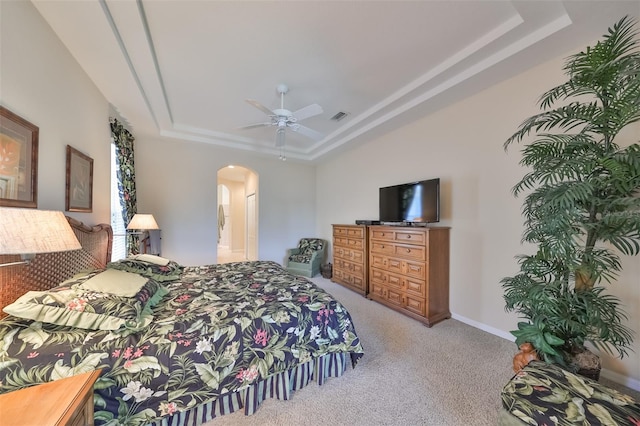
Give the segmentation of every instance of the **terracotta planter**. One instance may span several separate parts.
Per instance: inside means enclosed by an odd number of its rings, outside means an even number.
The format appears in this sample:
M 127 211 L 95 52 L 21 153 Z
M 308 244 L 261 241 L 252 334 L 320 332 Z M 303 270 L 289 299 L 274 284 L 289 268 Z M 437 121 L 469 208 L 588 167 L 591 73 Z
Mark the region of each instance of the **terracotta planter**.
M 601 369 L 601 362 L 599 357 L 584 346 L 579 348 L 574 348 L 567 365 L 562 367 L 572 372 L 583 376 L 598 382 Z M 520 345 L 520 351 L 513 357 L 513 369 L 516 373 L 526 366 L 530 361 L 539 359 L 534 347 L 528 342 Z

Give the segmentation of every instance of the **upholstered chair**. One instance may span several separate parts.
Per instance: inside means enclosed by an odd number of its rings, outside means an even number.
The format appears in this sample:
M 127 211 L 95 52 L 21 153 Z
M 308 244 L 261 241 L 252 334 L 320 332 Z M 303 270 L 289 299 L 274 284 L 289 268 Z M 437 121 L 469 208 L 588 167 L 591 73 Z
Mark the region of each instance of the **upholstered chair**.
M 316 275 L 320 272 L 320 267 L 323 261 L 327 244 L 326 240 L 315 238 L 302 238 L 297 247 L 287 250 L 286 264 L 286 268 L 289 272 L 307 277 L 312 277 Z

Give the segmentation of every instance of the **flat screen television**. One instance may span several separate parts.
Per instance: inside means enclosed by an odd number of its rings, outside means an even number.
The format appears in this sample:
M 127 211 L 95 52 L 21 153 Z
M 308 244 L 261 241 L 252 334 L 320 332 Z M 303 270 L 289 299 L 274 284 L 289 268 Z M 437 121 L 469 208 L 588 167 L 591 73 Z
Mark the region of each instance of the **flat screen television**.
M 401 224 L 416 225 L 439 222 L 440 218 L 440 178 L 433 179 L 379 188 L 379 220 L 384 223 L 396 223 Z

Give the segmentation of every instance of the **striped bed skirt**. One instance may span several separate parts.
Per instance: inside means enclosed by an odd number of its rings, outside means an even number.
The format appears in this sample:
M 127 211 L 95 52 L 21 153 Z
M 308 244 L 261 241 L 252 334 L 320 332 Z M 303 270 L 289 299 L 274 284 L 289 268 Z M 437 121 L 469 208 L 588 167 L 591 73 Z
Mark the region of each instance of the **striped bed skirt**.
M 251 415 L 255 413 L 262 402 L 269 398 L 276 398 L 280 400 L 288 400 L 293 392 L 306 386 L 313 380 L 322 386 L 328 377 L 341 377 L 346 370 L 348 353 L 330 353 L 311 360 L 292 369 L 272 375 L 235 392 L 224 395 L 215 400 L 204 403 L 187 411 L 183 411 L 149 424 L 149 426 L 198 426 L 217 417 L 237 411 L 244 408 L 245 415 Z

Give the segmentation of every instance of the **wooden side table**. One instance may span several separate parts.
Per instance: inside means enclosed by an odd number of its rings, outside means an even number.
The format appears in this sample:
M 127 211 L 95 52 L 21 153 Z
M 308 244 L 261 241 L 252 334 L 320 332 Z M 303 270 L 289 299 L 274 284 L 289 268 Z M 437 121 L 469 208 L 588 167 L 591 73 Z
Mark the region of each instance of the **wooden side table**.
M 94 420 L 93 385 L 100 375 L 100 369 L 90 372 L 19 390 L 0 395 L 0 426 L 44 426 L 55 425 L 84 426 L 93 426 Z

